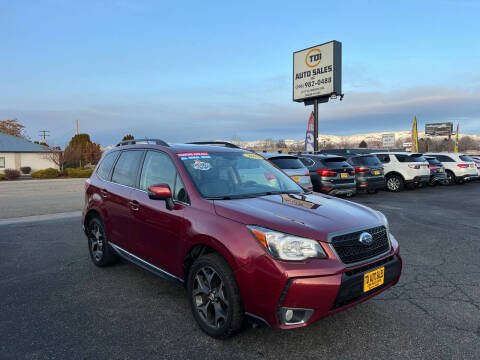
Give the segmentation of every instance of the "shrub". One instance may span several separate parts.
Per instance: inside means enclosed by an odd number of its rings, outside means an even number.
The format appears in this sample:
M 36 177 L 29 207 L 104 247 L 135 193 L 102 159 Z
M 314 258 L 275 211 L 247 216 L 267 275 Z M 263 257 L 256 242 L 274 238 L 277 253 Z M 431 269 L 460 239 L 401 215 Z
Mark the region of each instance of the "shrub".
M 7 180 L 14 180 L 20 177 L 20 171 L 19 171 L 15 169 L 5 169 L 4 171 L 4 175 Z
M 68 176 L 72 178 L 89 178 L 91 175 L 93 171 L 93 169 L 89 168 L 85 169 L 81 168 L 66 168 L 65 170 Z
M 0 173 L 0 180 L 3 180 L 5 177 L 3 173 Z
M 21 167 L 20 169 L 23 174 L 30 174 L 31 171 L 31 167 L 25 166 L 27 167 Z
M 40 170 L 32 172 L 31 177 L 32 175 L 32 178 L 42 179 L 55 178 L 59 176 L 60 174 L 61 173 L 57 170 L 53 168 L 48 168 L 46 169 Z

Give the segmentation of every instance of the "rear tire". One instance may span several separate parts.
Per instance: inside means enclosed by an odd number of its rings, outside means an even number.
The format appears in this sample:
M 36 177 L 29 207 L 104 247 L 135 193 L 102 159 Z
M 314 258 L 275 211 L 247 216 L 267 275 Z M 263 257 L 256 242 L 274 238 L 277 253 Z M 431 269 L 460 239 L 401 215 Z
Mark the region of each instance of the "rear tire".
M 92 217 L 89 221 L 86 228 L 87 229 L 86 233 L 87 233 L 89 252 L 93 263 L 97 266 L 102 267 L 113 265 L 117 260 L 117 256 L 114 251 L 110 246 L 106 234 L 105 227 L 102 220 L 97 217 Z
M 389 191 L 396 192 L 403 190 L 404 186 L 404 182 L 403 178 L 399 175 L 395 174 L 391 174 L 386 177 L 386 186 Z
M 446 180 L 446 185 L 452 185 L 456 183 L 456 178 L 453 172 L 449 170 L 446 170 L 447 179 Z
M 191 307 L 192 313 L 202 331 L 212 337 L 220 339 L 225 339 L 231 336 L 240 330 L 244 322 L 244 314 L 241 296 L 234 274 L 231 268 L 225 259 L 219 253 L 211 253 L 200 257 L 194 262 L 188 274 L 187 291 Z

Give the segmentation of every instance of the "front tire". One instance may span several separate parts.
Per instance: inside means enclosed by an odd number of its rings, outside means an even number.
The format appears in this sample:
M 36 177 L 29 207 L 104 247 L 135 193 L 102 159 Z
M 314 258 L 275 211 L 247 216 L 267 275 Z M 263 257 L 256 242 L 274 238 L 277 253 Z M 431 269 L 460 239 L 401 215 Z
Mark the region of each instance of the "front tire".
M 187 289 L 192 312 L 194 317 L 202 331 L 215 338 L 224 339 L 230 337 L 241 329 L 244 319 L 244 312 L 239 289 L 233 272 L 229 265 L 223 257 L 217 253 L 210 253 L 197 259 L 193 264 L 189 272 L 188 278 Z
M 396 174 L 392 174 L 387 176 L 386 186 L 389 191 L 396 192 L 403 190 L 404 186 L 404 182 L 402 177 Z
M 89 251 L 92 261 L 96 266 L 103 267 L 111 265 L 115 263 L 117 259 L 117 257 L 113 250 L 110 246 L 108 242 L 106 234 L 105 227 L 102 221 L 98 217 L 94 217 L 90 219 L 87 225 L 87 234 Z

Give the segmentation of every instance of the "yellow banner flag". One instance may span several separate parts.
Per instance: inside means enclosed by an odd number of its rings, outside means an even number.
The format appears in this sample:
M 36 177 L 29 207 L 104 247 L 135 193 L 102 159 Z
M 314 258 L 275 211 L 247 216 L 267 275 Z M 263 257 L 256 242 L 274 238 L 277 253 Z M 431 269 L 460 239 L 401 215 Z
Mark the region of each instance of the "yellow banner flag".
M 411 140 L 412 144 L 411 151 L 414 152 L 418 152 L 418 133 L 416 116 L 414 116 L 414 119 L 411 134 Z
M 457 153 L 458 153 L 459 134 L 459 123 L 457 123 L 456 136 L 454 147 L 454 152 Z

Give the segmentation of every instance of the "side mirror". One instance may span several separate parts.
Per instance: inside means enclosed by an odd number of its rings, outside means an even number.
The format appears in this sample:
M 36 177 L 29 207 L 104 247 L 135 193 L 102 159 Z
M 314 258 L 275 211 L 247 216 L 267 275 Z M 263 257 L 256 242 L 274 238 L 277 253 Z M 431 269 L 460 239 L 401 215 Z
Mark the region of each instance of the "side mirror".
M 148 191 L 148 197 L 153 200 L 165 200 L 166 202 L 166 206 L 168 210 L 172 210 L 174 207 L 171 190 L 168 184 L 157 184 L 149 186 Z

